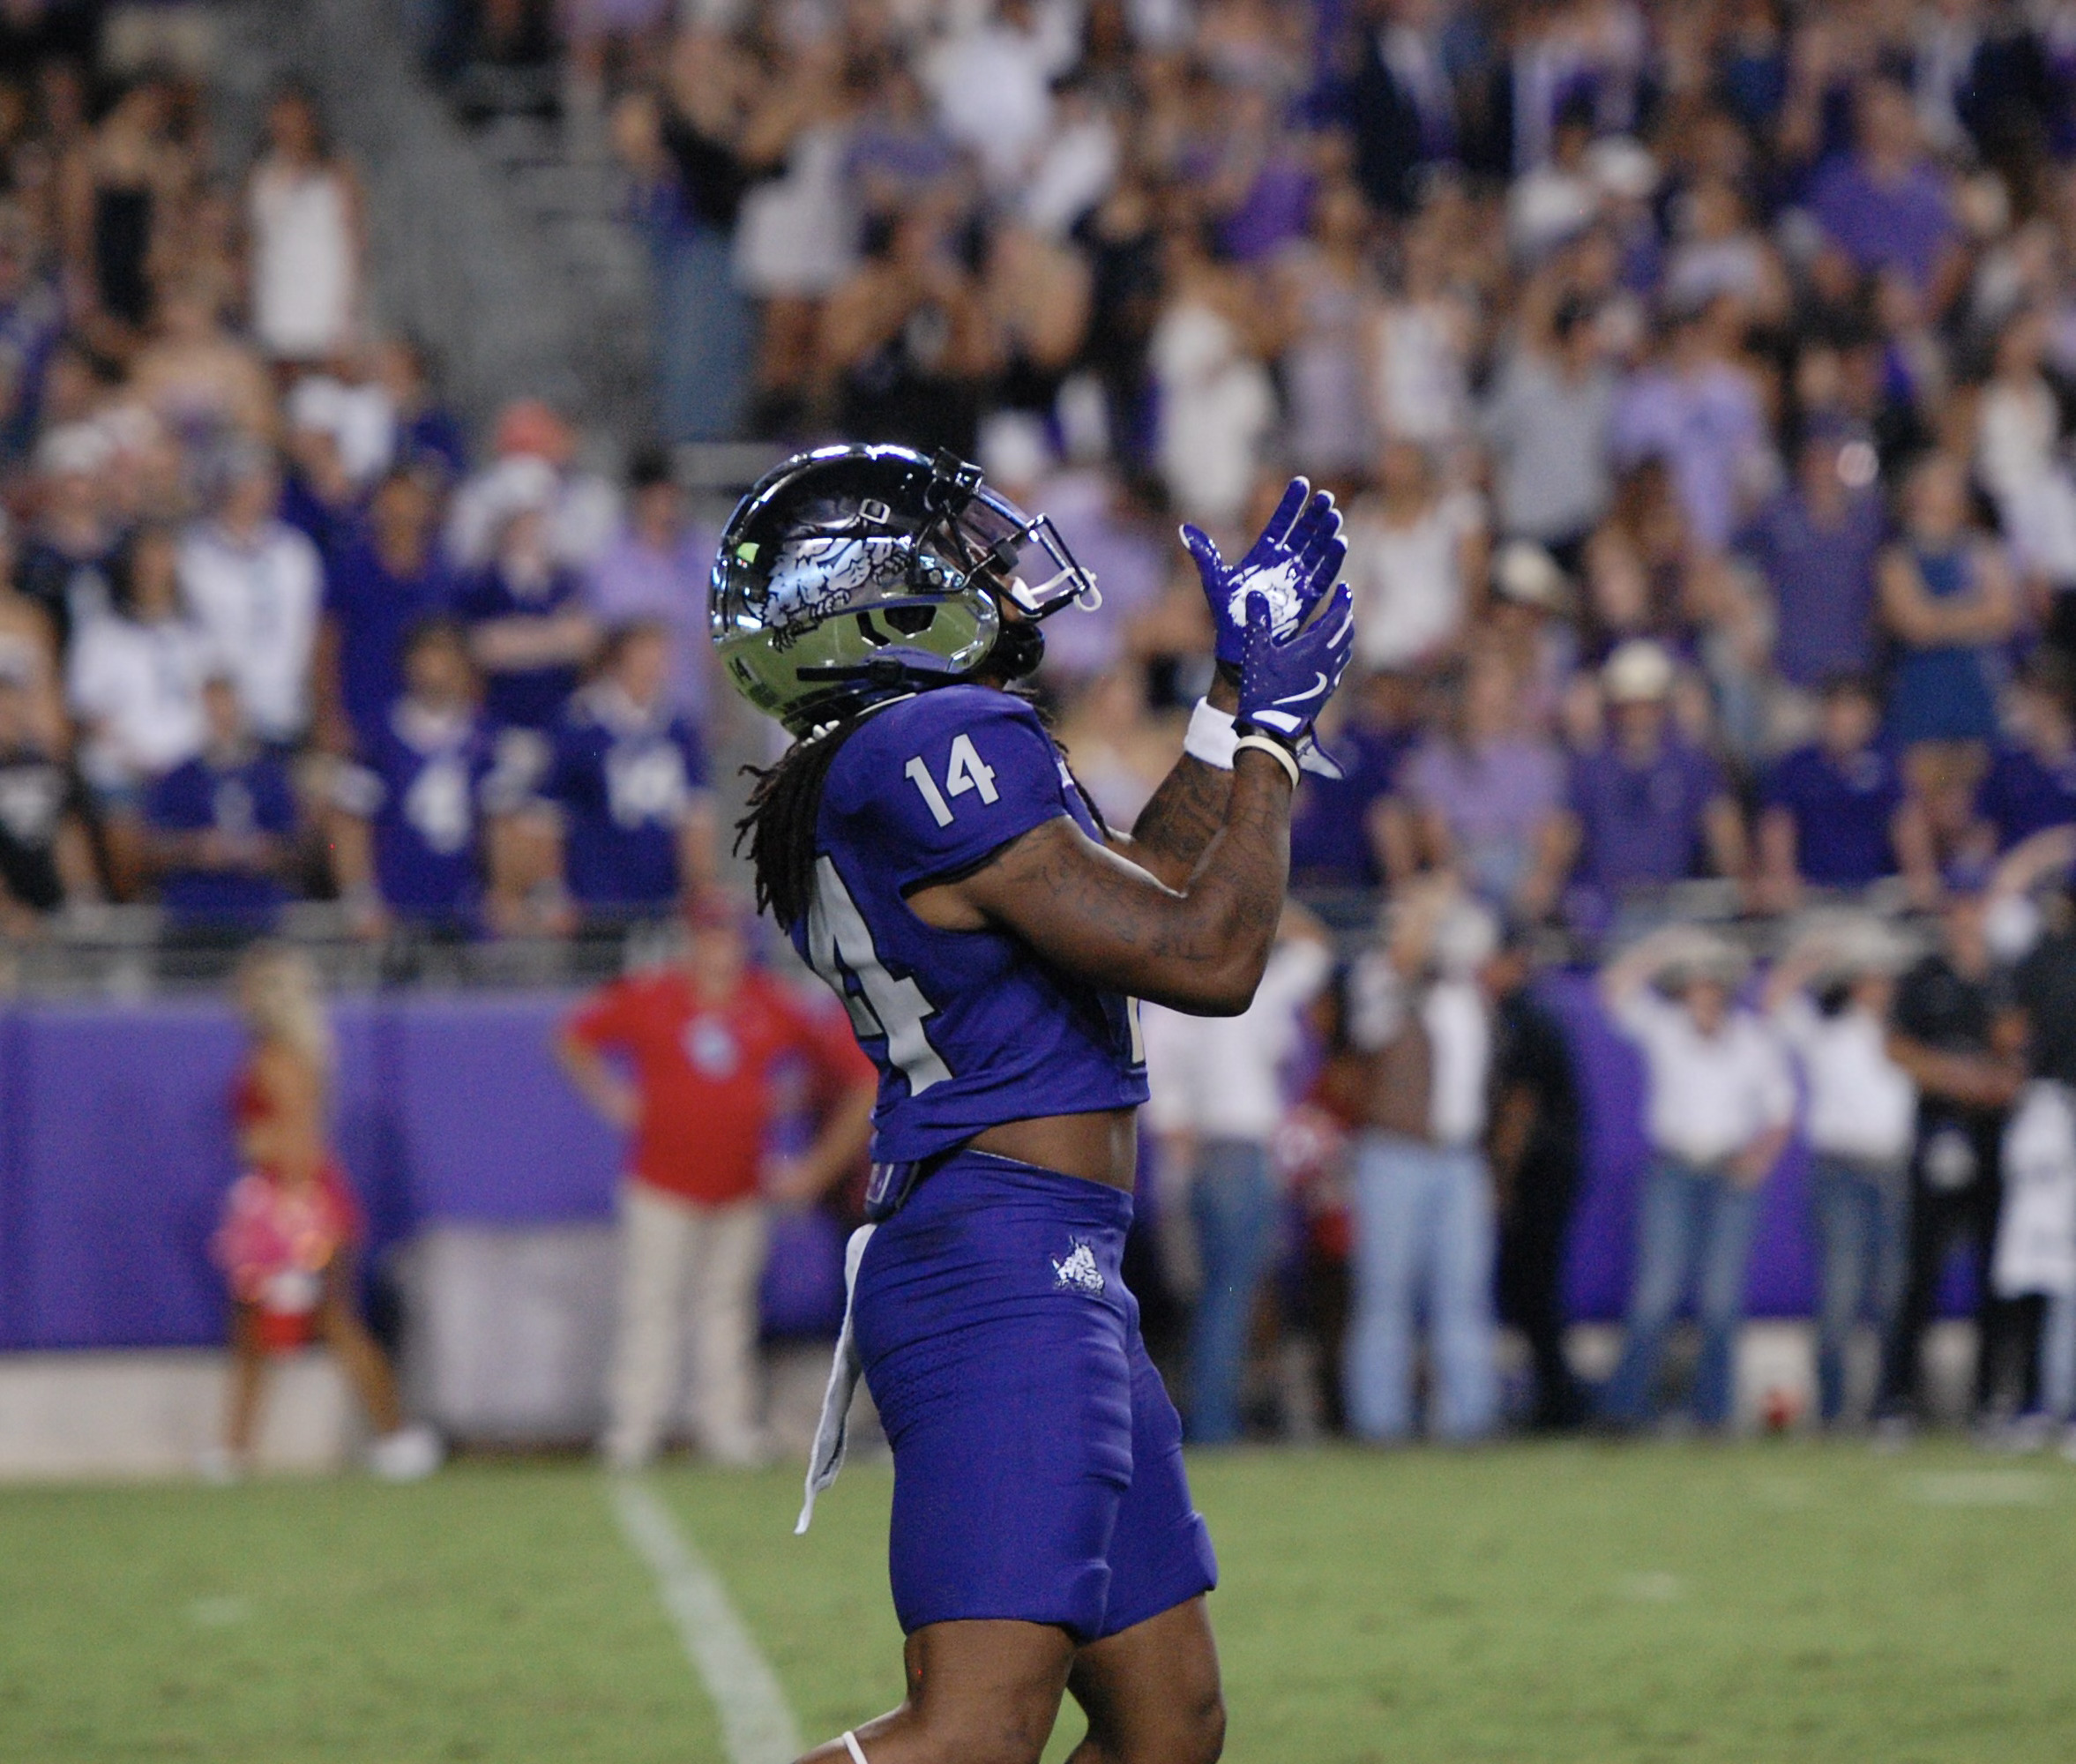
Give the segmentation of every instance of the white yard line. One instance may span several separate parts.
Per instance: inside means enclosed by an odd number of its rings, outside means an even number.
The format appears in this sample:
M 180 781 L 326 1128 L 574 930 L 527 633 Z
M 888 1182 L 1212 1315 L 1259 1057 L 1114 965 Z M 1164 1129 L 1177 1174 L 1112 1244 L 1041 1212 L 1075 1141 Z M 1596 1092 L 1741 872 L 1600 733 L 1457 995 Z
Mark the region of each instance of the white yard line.
M 663 1603 L 676 1624 L 687 1656 L 698 1671 L 719 1714 L 729 1764 L 789 1764 L 803 1751 L 796 1724 L 775 1675 L 736 1613 L 721 1581 L 679 1529 L 653 1490 L 640 1479 L 620 1475 L 609 1480 L 610 1499 L 623 1534 L 650 1570 Z

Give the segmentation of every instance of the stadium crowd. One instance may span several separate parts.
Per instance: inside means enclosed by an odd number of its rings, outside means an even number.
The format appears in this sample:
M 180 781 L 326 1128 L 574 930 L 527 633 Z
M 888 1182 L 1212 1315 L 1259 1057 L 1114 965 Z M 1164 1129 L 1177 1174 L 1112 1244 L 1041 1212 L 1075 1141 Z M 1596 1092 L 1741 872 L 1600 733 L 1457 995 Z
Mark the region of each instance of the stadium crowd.
M 1346 1166 L 1311 1249 L 1353 1277 L 1306 1282 L 1307 1301 L 1345 1319 L 1348 1419 L 1373 1438 L 1410 1429 L 1415 1321 L 1430 1332 L 1435 1431 L 1471 1438 L 1494 1424 L 1493 1275 L 1535 1346 L 1542 1419 L 1582 1413 L 1556 1342 L 1564 1223 L 1581 1130 L 1564 1045 L 1527 983 L 1552 938 L 1607 970 L 1608 1005 L 1647 1059 L 1653 1155 L 1628 1351 L 1602 1412 L 1624 1425 L 1648 1416 L 1664 1332 L 1691 1281 L 1706 1328 L 1696 1408 L 1720 1422 L 1755 1207 L 1796 1103 L 1819 1157 L 1829 1414 L 1841 1409 L 1838 1347 L 1856 1310 L 1894 1320 L 1882 1401 L 1901 1414 L 1946 1241 L 1972 1233 L 1990 1311 L 2027 1342 L 2076 1268 L 1993 1282 L 2006 1118 L 2076 1046 L 2061 931 L 2019 919 L 2076 818 L 2076 473 L 2065 442 L 2076 380 L 2076 16 L 2059 5 L 1380 0 L 890 0 L 670 7 L 660 0 L 445 0 L 432 6 L 437 68 L 467 119 L 512 110 L 600 122 L 655 268 L 658 434 L 669 443 L 858 435 L 970 452 L 1011 496 L 1051 512 L 1103 585 L 1103 609 L 1052 620 L 1043 684 L 1078 772 L 1110 818 L 1127 824 L 1170 763 L 1210 667 L 1209 633 L 1176 519 L 1242 541 L 1295 470 L 1344 502 L 1363 654 L 1326 734 L 1348 776 L 1306 781 L 1292 841 L 1298 887 L 1346 944 L 1387 898 L 1386 931 L 1338 971 L 1304 916 L 1260 1031 L 1179 1059 L 1268 1070 L 1157 1116 L 1196 1222 L 1176 1281 L 1199 1282 L 1197 1427 L 1226 1437 L 1283 1174 Z M 520 402 L 475 437 L 445 409 L 424 351 L 373 327 L 359 183 L 304 93 L 280 91 L 250 165 L 220 164 L 196 71 L 89 63 L 57 2 L 9 9 L 0 90 L 0 930 L 31 938 L 71 901 L 159 901 L 177 938 L 241 941 L 297 895 L 339 899 L 361 933 L 472 939 L 655 917 L 716 869 L 701 548 L 661 452 L 637 451 L 616 485 L 556 412 Z M 1305 1010 L 1322 1045 L 1311 1110 L 1288 1115 L 1274 1061 Z M 1755 941 L 1790 954 L 1760 1000 L 1739 965 Z M 1886 1112 L 1820 1109 L 1824 1084 L 1877 1086 Z M 1797 915 L 1846 902 L 1875 917 L 1803 932 Z

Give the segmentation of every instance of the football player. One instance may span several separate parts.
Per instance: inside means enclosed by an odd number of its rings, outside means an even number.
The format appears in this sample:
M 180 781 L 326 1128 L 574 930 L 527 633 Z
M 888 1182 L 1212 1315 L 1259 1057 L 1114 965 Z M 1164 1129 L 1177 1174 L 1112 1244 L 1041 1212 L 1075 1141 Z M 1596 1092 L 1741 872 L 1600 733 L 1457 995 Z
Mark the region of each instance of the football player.
M 1209 1015 L 1243 1011 L 1262 975 L 1284 902 L 1291 797 L 1312 726 L 1350 658 L 1354 628 L 1333 498 L 1294 482 L 1262 537 L 1236 569 L 1199 532 L 1184 529 L 1216 622 L 1219 676 L 1179 760 L 1127 836 L 1104 827 L 1031 705 L 1013 690 L 1042 657 L 1042 621 L 1097 591 L 1048 519 L 1025 515 L 956 456 L 866 445 L 820 449 L 786 462 L 745 497 L 723 535 L 713 579 L 713 633 L 731 683 L 796 738 L 756 788 L 743 824 L 762 904 L 843 1003 L 879 1074 L 869 1217 L 846 1257 L 851 1291 L 801 1523 L 841 1461 L 843 1416 L 859 1374 L 868 1381 L 895 1456 L 890 1576 L 906 1642 L 907 1698 L 899 1708 L 810 1753 L 816 1764 L 1036 1764 L 1068 1691 L 1089 1718 L 1078 1764 L 1207 1764 L 1220 1754 L 1225 1721 L 1206 1600 L 1216 1565 L 1184 1480 L 1179 1419 L 1146 1354 L 1119 1263 L 1131 1213 L 1137 1107 L 1147 1097 L 1136 999 Z

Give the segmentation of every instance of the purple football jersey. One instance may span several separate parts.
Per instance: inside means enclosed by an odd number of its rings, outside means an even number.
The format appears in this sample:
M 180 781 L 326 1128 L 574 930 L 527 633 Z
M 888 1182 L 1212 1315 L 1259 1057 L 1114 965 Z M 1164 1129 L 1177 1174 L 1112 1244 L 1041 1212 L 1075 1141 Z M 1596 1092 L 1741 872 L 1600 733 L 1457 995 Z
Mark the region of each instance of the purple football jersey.
M 922 886 L 972 871 L 1004 846 L 1056 816 L 1069 815 L 1093 838 L 1101 836 L 1060 754 L 1031 708 L 1015 697 L 987 687 L 955 685 L 893 702 L 870 716 L 847 740 L 826 778 L 817 826 L 818 882 L 813 908 L 792 935 L 804 958 L 846 1003 L 860 1043 L 881 1072 L 872 1155 L 882 1162 L 916 1161 L 954 1147 L 993 1124 L 1139 1105 L 1147 1095 L 1136 1001 L 1060 974 L 1014 937 L 997 931 L 946 931 L 927 925 L 908 908 L 906 897 Z

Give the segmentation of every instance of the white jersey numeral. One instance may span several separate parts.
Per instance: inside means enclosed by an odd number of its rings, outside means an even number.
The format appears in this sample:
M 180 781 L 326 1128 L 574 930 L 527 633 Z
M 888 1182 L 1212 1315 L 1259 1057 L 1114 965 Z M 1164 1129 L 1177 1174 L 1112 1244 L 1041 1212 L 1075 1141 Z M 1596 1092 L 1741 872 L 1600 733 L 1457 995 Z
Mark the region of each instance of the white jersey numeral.
M 910 759 L 905 768 L 905 774 L 913 781 L 927 804 L 937 826 L 941 827 L 950 826 L 953 818 L 953 812 L 930 773 L 922 758 L 919 755 Z
M 981 759 L 969 735 L 961 733 L 954 741 L 950 751 L 945 794 L 953 798 L 977 789 L 984 804 L 995 804 L 998 800 L 994 771 Z
M 1124 1000 L 1128 1028 L 1129 1053 L 1132 1065 L 1143 1065 L 1146 1061 L 1146 1049 L 1141 1015 L 1141 1001 L 1138 997 L 1127 995 Z
M 905 775 L 916 786 L 938 826 L 948 826 L 953 819 L 953 811 L 947 799 L 977 792 L 984 804 L 994 804 L 1000 799 L 994 770 L 981 759 L 968 733 L 957 736 L 950 749 L 945 785 L 941 792 L 921 755 L 910 758 L 904 769 Z
M 843 999 L 859 1039 L 885 1038 L 889 1060 L 905 1075 L 913 1095 L 952 1077 L 948 1068 L 930 1041 L 923 1024 L 937 1012 L 911 977 L 892 977 L 880 959 L 869 928 L 832 860 L 825 855 L 817 860 L 817 887 L 808 916 L 809 960 L 815 971 Z M 847 983 L 846 972 L 860 989 L 854 993 Z

